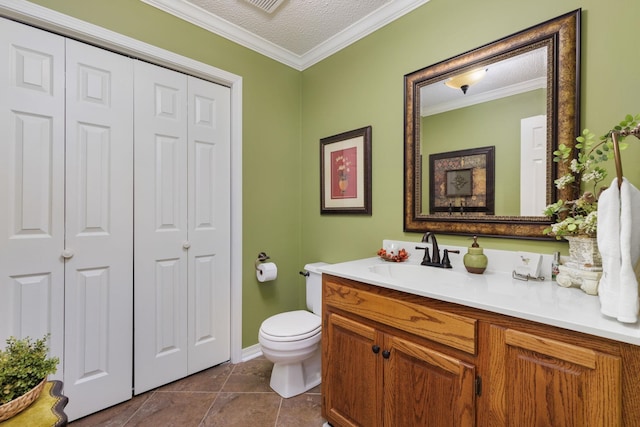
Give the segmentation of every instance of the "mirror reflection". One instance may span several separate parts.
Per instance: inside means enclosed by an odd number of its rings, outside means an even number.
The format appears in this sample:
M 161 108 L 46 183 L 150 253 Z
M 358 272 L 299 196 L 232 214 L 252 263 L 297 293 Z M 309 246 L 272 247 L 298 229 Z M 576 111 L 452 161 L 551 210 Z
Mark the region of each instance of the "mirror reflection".
M 579 130 L 579 9 L 505 38 L 406 75 L 405 80 L 405 231 L 430 231 L 452 234 L 477 234 L 537 239 L 546 239 L 541 230 L 550 222 L 542 213 L 545 206 L 559 198 L 569 199 L 575 196 L 556 189 L 552 180 L 564 173 L 565 165 L 552 162 L 552 153 L 560 143 L 572 147 Z
M 440 193 L 431 179 L 433 171 L 428 170 L 433 162 L 424 160 L 443 153 L 483 146 L 495 146 L 494 208 L 485 213 L 506 216 L 541 216 L 545 206 L 553 201 L 547 201 L 547 103 L 548 49 L 546 46 L 527 50 L 514 56 L 496 61 L 467 72 L 426 84 L 419 89 L 420 109 L 420 154 L 422 158 L 422 188 L 430 190 L 422 193 L 422 214 L 432 214 L 470 211 L 476 204 L 478 197 L 472 194 L 462 197 L 436 197 L 436 206 L 430 203 L 435 193 Z

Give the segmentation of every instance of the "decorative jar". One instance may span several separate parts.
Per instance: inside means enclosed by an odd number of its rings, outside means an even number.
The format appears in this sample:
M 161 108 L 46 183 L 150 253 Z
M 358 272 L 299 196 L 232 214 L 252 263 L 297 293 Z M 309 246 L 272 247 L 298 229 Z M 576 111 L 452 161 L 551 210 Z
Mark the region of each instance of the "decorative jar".
M 474 241 L 471 247 L 468 248 L 468 252 L 464 255 L 463 260 L 465 267 L 469 273 L 478 274 L 482 274 L 485 270 L 487 266 L 488 262 L 488 258 L 483 252 L 483 248 L 481 248 L 477 242 L 477 236 L 474 236 Z

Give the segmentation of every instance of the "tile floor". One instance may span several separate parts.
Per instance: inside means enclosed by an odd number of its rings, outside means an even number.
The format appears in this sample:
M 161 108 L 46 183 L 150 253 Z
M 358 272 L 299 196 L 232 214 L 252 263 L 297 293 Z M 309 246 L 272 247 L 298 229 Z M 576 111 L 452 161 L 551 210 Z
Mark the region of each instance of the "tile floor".
M 321 427 L 324 422 L 321 416 L 321 398 L 319 386 L 304 394 L 287 399 L 282 398 L 270 389 L 269 385 L 272 363 L 261 357 L 235 365 L 226 363 L 139 395 L 128 401 L 70 423 L 70 427 L 125 427 L 142 426 L 163 427 L 168 426 L 191 427 L 219 426 L 230 427 Z

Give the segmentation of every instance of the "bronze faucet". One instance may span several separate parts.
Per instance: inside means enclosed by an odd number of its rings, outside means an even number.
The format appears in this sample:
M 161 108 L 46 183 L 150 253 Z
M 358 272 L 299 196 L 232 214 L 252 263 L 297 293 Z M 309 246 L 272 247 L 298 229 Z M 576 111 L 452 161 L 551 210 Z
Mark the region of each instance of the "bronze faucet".
M 435 234 L 432 232 L 425 232 L 421 240 L 422 243 L 429 243 L 429 238 L 431 240 L 433 256 L 431 257 L 429 253 L 429 248 L 425 246 L 424 248 L 416 247 L 416 249 L 421 249 L 425 250 L 425 254 L 421 263 L 421 265 L 443 268 L 452 268 L 449 258 L 449 253 L 460 253 L 460 250 L 454 250 L 444 249 L 442 259 L 441 261 L 439 248 Z
M 428 243 L 431 236 L 431 241 L 432 245 L 433 255 L 431 258 L 430 262 L 435 263 L 440 263 L 440 258 L 439 249 L 436 237 L 433 232 L 425 232 L 421 240 L 422 243 Z M 425 248 L 425 257 L 428 253 L 428 250 Z

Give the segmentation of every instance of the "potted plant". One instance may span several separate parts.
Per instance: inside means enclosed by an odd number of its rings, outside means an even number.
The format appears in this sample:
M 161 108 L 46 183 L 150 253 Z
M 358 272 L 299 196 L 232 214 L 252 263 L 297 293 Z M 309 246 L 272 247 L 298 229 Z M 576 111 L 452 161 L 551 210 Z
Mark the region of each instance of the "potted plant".
M 6 341 L 6 348 L 0 351 L 0 421 L 10 418 L 29 406 L 38 396 L 44 386 L 48 375 L 56 372 L 59 361 L 58 357 L 48 357 L 48 347 L 47 342 L 49 334 L 41 339 L 33 341 L 28 337 L 20 340 L 10 336 Z
M 640 122 L 640 114 L 635 116 L 628 115 L 619 123 L 602 136 L 598 137 L 588 129 L 584 129 L 581 135 L 577 137 L 575 147 L 578 151 L 577 158 L 572 158 L 573 149 L 563 144 L 559 145 L 558 150 L 554 151 L 554 161 L 568 163 L 570 172 L 555 180 L 555 184 L 558 189 L 562 189 L 569 185 L 576 186 L 581 197 L 574 200 L 559 200 L 545 208 L 544 215 L 553 218 L 557 221 L 543 231 L 546 234 L 554 236 L 558 239 L 564 238 L 570 242 L 570 257 L 574 258 L 574 253 L 571 249 L 571 243 L 581 239 L 580 246 L 585 247 L 588 240 L 590 249 L 586 249 L 587 256 L 579 262 L 585 263 L 589 266 L 595 266 L 602 265 L 596 243 L 598 199 L 601 192 L 608 187 L 601 185 L 607 176 L 607 171 L 601 164 L 614 158 L 613 143 L 613 134 L 617 133 L 620 150 L 624 150 L 628 144 L 623 142 L 627 135 L 637 128 Z M 579 251 L 584 252 L 585 248 Z

